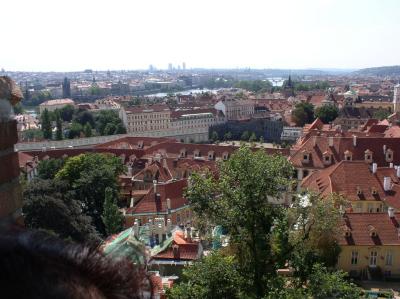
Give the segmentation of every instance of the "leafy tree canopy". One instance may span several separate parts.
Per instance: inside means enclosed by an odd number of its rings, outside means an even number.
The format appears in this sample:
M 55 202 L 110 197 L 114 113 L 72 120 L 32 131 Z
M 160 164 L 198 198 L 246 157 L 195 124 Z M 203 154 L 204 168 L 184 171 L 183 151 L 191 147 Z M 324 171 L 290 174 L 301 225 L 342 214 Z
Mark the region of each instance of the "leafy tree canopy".
M 331 122 L 336 119 L 339 113 L 339 109 L 336 106 L 332 105 L 324 105 L 315 109 L 315 117 L 320 118 L 323 123 L 327 124 Z
M 303 127 L 305 124 L 310 123 L 315 120 L 314 115 L 314 106 L 310 103 L 305 102 L 301 102 L 297 104 L 296 103 L 295 107 L 292 112 L 292 120 L 295 122 L 297 126 L 299 126 Z
M 89 154 L 82 154 L 68 159 L 62 169 L 56 174 L 56 178 L 67 181 L 71 189 L 75 191 L 77 197 L 82 203 L 83 210 L 86 214 L 91 216 L 97 229 L 101 234 L 105 235 L 105 228 L 101 217 L 104 209 L 104 199 L 105 189 L 108 187 L 112 189 L 114 194 L 118 194 L 119 189 L 117 181 L 118 175 L 122 173 L 124 168 L 120 158 L 107 154 L 91 153 Z
M 73 199 L 73 195 L 69 190 L 68 184 L 64 182 L 56 180 L 46 180 L 36 179 L 33 183 L 29 184 L 23 194 L 24 202 L 23 211 L 25 219 L 25 225 L 30 228 L 47 230 L 55 233 L 63 238 L 70 238 L 75 241 L 79 242 L 92 241 L 98 241 L 99 239 L 95 229 L 91 223 L 91 218 L 83 214 L 80 203 Z

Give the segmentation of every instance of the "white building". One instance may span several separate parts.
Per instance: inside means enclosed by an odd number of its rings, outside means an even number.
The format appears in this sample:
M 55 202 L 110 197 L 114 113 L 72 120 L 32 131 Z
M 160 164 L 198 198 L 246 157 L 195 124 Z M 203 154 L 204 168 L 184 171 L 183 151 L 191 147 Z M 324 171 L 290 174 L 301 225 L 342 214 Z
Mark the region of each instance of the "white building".
M 223 113 L 228 121 L 231 120 L 246 120 L 251 118 L 254 113 L 255 108 L 255 104 L 252 100 L 232 99 L 227 100 L 221 100 L 215 104 L 215 108 Z
M 302 136 L 303 128 L 301 127 L 294 127 L 284 126 L 283 129 L 281 136 L 281 140 L 284 141 L 295 141 Z
M 49 111 L 55 111 L 56 109 L 60 109 L 68 105 L 70 105 L 74 106 L 75 104 L 75 102 L 71 99 L 57 99 L 53 100 L 49 100 L 39 105 L 39 111 L 40 115 L 46 108 Z

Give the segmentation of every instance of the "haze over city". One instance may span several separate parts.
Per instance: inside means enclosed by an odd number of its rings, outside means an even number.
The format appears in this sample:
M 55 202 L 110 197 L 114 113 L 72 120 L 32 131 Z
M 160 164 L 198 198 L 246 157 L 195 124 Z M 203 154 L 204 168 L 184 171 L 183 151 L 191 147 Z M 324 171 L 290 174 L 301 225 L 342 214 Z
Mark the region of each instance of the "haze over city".
M 166 69 L 169 63 L 176 65 L 186 62 L 188 68 L 284 68 L 288 69 L 311 68 L 339 68 L 350 69 L 399 64 L 398 55 L 400 48 L 398 15 L 400 3 L 394 0 L 383 1 L 371 0 L 343 1 L 321 0 L 299 1 L 156 1 L 71 1 L 67 2 L 44 0 L 34 1 L 16 0 L 2 3 L 2 11 L 10 13 L 2 15 L 2 23 L 10 25 L 10 30 L 3 30 L 3 44 L 0 51 L 0 67 L 12 71 L 75 71 L 90 68 L 96 70 L 147 69 L 150 63 L 158 68 Z

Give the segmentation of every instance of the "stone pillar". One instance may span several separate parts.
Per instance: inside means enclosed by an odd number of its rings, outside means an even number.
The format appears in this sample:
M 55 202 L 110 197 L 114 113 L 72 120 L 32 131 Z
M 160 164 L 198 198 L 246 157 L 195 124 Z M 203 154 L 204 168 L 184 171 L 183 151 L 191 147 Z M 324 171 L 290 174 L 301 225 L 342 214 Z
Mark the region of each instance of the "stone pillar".
M 13 110 L 12 106 L 19 102 L 22 97 L 22 93 L 13 81 L 7 77 L 0 77 L 0 166 L 0 224 L 5 225 L 17 222 L 23 224 L 21 213 L 22 203 L 22 196 L 19 181 L 19 167 L 18 154 L 14 150 L 14 145 L 18 142 L 17 123 L 14 119 Z

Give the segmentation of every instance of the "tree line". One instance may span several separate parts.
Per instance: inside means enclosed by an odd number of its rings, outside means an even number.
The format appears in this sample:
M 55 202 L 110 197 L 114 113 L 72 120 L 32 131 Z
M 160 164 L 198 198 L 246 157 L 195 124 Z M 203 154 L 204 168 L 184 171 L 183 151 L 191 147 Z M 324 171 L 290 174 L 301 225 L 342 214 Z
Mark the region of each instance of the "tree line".
M 53 113 L 45 109 L 41 115 L 41 130 L 45 139 L 53 139 L 60 140 L 66 138 L 71 139 L 84 136 L 87 137 L 120 134 L 126 133 L 126 130 L 116 111 L 110 110 L 102 110 L 99 112 L 93 113 L 85 109 L 77 109 L 70 105 L 68 105 L 60 109 L 56 109 Z M 56 123 L 56 133 L 53 137 L 52 126 L 52 122 Z M 62 127 L 66 124 L 66 129 Z

